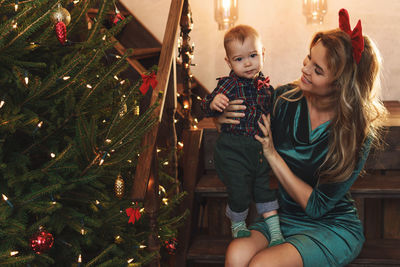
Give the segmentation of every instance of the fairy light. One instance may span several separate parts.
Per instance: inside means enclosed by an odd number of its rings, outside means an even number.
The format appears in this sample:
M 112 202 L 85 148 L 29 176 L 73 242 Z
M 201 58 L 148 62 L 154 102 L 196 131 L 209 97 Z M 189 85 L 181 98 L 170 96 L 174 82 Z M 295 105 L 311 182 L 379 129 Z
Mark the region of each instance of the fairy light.
M 64 75 L 63 80 L 67 80 L 71 78 L 70 76 L 65 76 Z
M 169 164 L 169 162 L 167 161 L 162 164 L 165 165 L 165 166 Z
M 157 153 L 162 152 L 160 151 L 162 150 L 157 148 Z
M 125 82 L 125 80 L 121 80 L 120 83 L 122 86 Z
M 5 102 L 3 99 L 1 102 L 0 100 L 0 108 L 2 108 L 4 106 Z
M 201 101 L 202 101 L 202 98 L 199 96 L 196 97 L 196 98 Z
M 198 129 L 198 128 L 195 124 L 193 127 L 194 129 Z
M 9 201 L 7 196 L 3 194 L 2 193 L 3 200 L 12 208 L 13 208 L 13 204 Z
M 196 118 L 194 118 L 195 123 L 198 123 L 198 119 Z
M 189 105 L 188 101 L 184 101 L 184 109 L 188 109 L 189 107 Z
M 121 58 L 121 56 L 117 55 L 114 56 L 119 59 Z
M 177 123 L 179 121 L 176 119 L 174 119 L 174 123 Z
M 99 167 L 100 166 L 104 163 L 104 159 L 102 158 L 99 163 Z
M 37 126 L 39 128 L 41 128 L 43 124 L 43 121 L 40 121 Z
M 18 4 L 17 5 L 16 3 L 14 7 L 16 13 L 18 9 Z
M 184 144 L 182 142 L 178 142 L 178 146 L 182 148 L 183 148 Z
M 113 141 L 110 139 L 106 139 L 105 142 L 107 144 L 109 144 Z
M 138 211 L 141 213 L 143 213 L 145 210 L 145 208 L 142 208 Z
M 105 34 L 102 38 L 103 42 L 104 41 L 106 40 L 106 36 Z
M 96 205 L 99 205 L 101 203 L 99 202 L 101 201 L 97 200 L 95 201 Z
M 18 254 L 20 252 L 18 251 L 11 251 L 10 254 L 12 256 L 14 256 Z
M 130 259 L 129 260 L 128 258 L 127 263 L 131 263 L 135 260 L 132 258 Z
M 80 0 L 74 0 L 73 3 L 75 4 L 79 3 Z
M 93 87 L 89 84 L 87 84 L 86 87 L 90 89 Z
M 56 154 L 55 156 L 55 153 L 50 153 L 50 156 L 53 158 L 55 158 Z
M 79 254 L 78 259 L 78 266 L 81 266 L 82 261 L 82 257 L 81 254 Z
M 101 122 L 106 123 L 106 120 L 105 119 Z
M 132 160 L 128 159 L 127 161 L 128 163 L 132 163 Z
M 81 235 L 85 235 L 85 233 L 86 233 L 84 228 L 82 228 L 81 231 Z
M 15 29 L 16 29 L 18 24 L 17 23 L 16 21 L 12 26 L 14 30 Z
M 28 85 L 29 81 L 29 79 L 27 75 L 26 74 L 24 80 L 26 85 Z
M 112 76 L 115 78 L 113 79 L 119 80 L 119 79 L 116 75 Z
M 159 194 L 163 193 L 166 194 L 166 192 L 165 188 L 161 185 L 159 185 Z
M 142 249 L 146 248 L 148 246 L 144 245 L 140 245 L 139 248 Z
M 165 205 L 168 205 L 168 198 L 163 198 L 162 200 Z

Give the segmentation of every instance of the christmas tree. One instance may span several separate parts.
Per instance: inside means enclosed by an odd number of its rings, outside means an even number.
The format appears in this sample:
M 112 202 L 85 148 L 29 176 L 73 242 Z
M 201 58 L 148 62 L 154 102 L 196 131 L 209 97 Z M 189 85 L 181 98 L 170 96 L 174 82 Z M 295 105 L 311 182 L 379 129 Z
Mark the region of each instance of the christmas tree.
M 133 203 L 128 197 L 143 135 L 153 125 L 152 107 L 143 112 L 138 110 L 142 96 L 139 89 L 142 81 L 131 81 L 120 78 L 121 72 L 127 68 L 126 55 L 117 55 L 110 53 L 113 46 L 112 37 L 129 21 L 116 12 L 111 23 L 113 27 L 106 29 L 104 25 L 110 10 L 116 10 L 114 1 L 66 0 L 62 1 L 50 0 L 0 0 L 0 195 L 0 265 L 25 266 L 143 266 L 161 253 L 172 253 L 176 245 L 176 230 L 184 215 L 175 214 L 175 206 L 181 199 L 183 194 L 177 194 L 176 181 L 165 173 L 160 162 L 160 199 L 164 198 L 158 219 L 160 244 L 168 244 L 159 252 L 150 252 L 145 249 L 150 229 L 146 212 L 141 203 Z M 90 8 L 97 9 L 97 15 L 92 19 L 87 15 Z

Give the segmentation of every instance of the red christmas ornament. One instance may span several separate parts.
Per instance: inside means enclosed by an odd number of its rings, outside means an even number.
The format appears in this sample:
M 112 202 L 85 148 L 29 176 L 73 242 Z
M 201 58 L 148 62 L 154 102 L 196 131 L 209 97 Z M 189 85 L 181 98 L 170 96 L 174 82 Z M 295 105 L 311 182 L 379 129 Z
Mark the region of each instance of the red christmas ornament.
M 164 242 L 164 246 L 168 253 L 168 254 L 173 255 L 174 255 L 178 245 L 178 242 L 176 238 L 173 238 Z
M 55 26 L 55 30 L 56 32 L 57 38 L 63 46 L 66 41 L 66 26 L 63 21 L 58 21 Z
M 121 21 L 122 21 L 126 18 L 118 12 L 119 13 L 116 13 L 112 21 L 113 21 L 113 24 L 116 25 Z
M 42 229 L 41 229 L 31 237 L 30 242 L 32 249 L 36 254 L 40 254 L 48 250 L 53 246 L 54 240 L 53 235 L 50 233 Z

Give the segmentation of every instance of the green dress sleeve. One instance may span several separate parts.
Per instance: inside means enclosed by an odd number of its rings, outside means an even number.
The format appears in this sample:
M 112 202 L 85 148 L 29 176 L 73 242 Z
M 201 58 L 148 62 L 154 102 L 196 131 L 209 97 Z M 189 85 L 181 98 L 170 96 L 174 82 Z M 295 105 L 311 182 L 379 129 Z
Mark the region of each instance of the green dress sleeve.
M 371 144 L 371 139 L 367 139 L 361 151 L 361 156 L 359 161 L 357 165 L 350 178 L 342 182 L 322 184 L 315 187 L 312 192 L 310 196 L 306 207 L 305 212 L 308 216 L 315 219 L 319 218 L 323 216 L 335 207 L 335 206 L 347 193 L 359 175 L 365 163 L 369 153 Z

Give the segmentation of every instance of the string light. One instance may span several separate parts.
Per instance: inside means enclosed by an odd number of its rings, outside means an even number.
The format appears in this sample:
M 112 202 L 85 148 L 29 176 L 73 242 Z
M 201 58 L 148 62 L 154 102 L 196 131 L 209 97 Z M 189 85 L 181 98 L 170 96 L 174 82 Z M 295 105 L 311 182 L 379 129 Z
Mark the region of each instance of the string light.
M 14 9 L 15 7 L 15 12 L 17 12 L 18 8 L 18 4 L 15 4 Z
M 141 213 L 143 213 L 145 210 L 145 208 L 142 208 L 138 211 Z
M 11 251 L 10 254 L 12 256 L 14 256 L 18 254 L 20 252 L 18 251 Z
M 165 165 L 165 166 L 169 164 L 169 162 L 167 161 L 162 164 Z
M 161 195 L 161 193 L 167 194 L 166 193 L 166 192 L 165 188 L 161 185 L 159 185 L 159 195 Z
M 109 144 L 113 141 L 110 139 L 106 139 L 105 142 L 107 144 Z
M 81 230 L 81 235 L 85 235 L 85 231 L 83 227 Z
M 194 118 L 195 123 L 198 123 L 198 119 L 196 118 Z
M 127 263 L 131 263 L 135 260 L 132 258 L 130 259 L 129 260 L 128 258 Z
M 179 121 L 176 119 L 174 119 L 174 123 L 177 123 Z
M 14 23 L 14 21 L 12 21 L 13 25 L 12 26 L 15 30 L 17 27 L 17 22 Z
M 142 249 L 146 248 L 148 246 L 144 245 L 140 245 L 139 248 Z
M 123 85 L 125 82 L 125 80 L 123 80 L 119 82 L 121 83 L 119 84 Z
M 157 153 L 161 152 L 161 149 L 157 148 L 156 152 L 157 150 Z
M 1 102 L 0 100 L 0 108 L 2 108 L 4 106 L 5 102 L 3 99 Z
M 82 261 L 82 257 L 81 254 L 79 254 L 78 259 L 78 266 L 81 266 Z
M 106 40 L 106 36 L 105 34 L 102 38 L 103 42 L 104 41 Z
M 39 128 L 41 128 L 43 124 L 43 121 L 40 121 L 37 126 Z
M 70 76 L 65 76 L 64 75 L 63 80 L 67 80 L 71 78 Z
M 184 146 L 182 142 L 178 142 L 178 144 L 182 149 L 183 147 Z
M 87 84 L 86 87 L 90 89 L 93 87 L 89 84 Z
M 114 74 L 114 79 L 119 80 L 119 78 L 115 75 Z
M 194 127 L 193 125 L 194 129 L 198 129 L 198 128 L 195 124 Z
M 168 205 L 168 198 L 163 198 L 162 200 L 165 205 Z
M 50 153 L 50 156 L 53 158 L 55 158 L 56 154 L 55 156 L 55 153 Z
M 26 85 L 28 85 L 29 81 L 29 79 L 27 73 L 25 73 L 25 77 L 24 80 Z
M 3 194 L 2 195 L 2 196 L 5 202 L 12 208 L 13 208 L 13 204 L 9 201 L 7 196 Z

